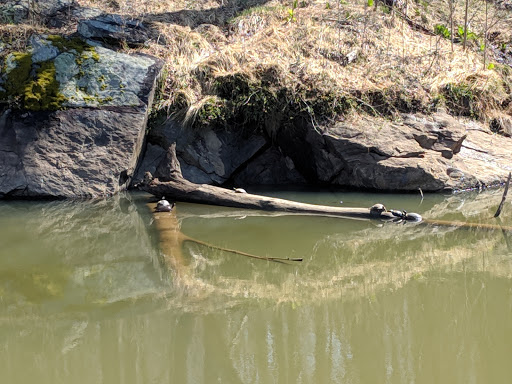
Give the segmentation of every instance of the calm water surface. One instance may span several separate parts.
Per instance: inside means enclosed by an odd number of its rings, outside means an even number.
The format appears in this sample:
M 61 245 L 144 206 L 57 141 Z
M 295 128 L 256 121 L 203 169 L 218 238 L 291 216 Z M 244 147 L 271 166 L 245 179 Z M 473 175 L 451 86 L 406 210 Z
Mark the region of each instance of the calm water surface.
M 512 377 L 512 236 L 498 231 L 469 230 L 435 226 L 368 222 L 322 217 L 267 215 L 257 212 L 179 203 L 175 223 L 184 235 L 219 246 L 263 256 L 304 258 L 303 263 L 287 264 L 251 259 L 187 241 L 180 246 L 160 242 L 154 219 L 145 204 L 152 198 L 142 194 L 129 194 L 100 202 L 0 202 L 0 383 L 428 383 L 509 383 Z M 272 195 L 321 204 L 367 207 L 379 201 L 392 208 L 418 212 L 428 218 L 512 225 L 512 205 L 507 202 L 499 222 L 492 218 L 501 197 L 501 191 L 473 195 L 443 196 L 389 195 L 323 192 L 276 192 Z

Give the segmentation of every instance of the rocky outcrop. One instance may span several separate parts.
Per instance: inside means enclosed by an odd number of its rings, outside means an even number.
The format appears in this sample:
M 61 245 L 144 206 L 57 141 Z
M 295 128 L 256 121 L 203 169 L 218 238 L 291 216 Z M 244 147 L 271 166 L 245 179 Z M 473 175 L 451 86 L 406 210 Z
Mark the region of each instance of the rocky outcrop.
M 509 155 L 512 151 L 512 142 L 509 138 L 495 135 L 490 130 L 476 122 L 459 120 L 440 110 L 431 116 L 417 115 L 404 115 L 402 122 L 367 117 L 362 119 L 340 123 L 327 127 L 313 127 L 304 123 L 291 128 L 281 128 L 271 140 L 262 132 L 260 136 L 233 134 L 208 129 L 197 132 L 184 128 L 172 121 L 152 131 L 150 135 L 151 149 L 139 170 L 138 179 L 142 178 L 144 170 L 154 173 L 160 161 L 165 161 L 165 150 L 174 140 L 185 178 L 196 183 L 243 185 L 280 184 L 298 184 L 307 183 L 392 191 L 445 191 L 481 188 L 502 183 L 512 167 L 509 161 Z
M 73 5 L 74 1 L 72 0 L 6 0 L 0 6 L 0 22 L 17 24 L 26 20 L 31 15 L 47 20 L 55 16 L 57 13 L 66 11 Z
M 3 76 L 3 95 L 19 108 L 5 110 L 0 119 L 0 197 L 45 197 L 52 198 L 75 197 L 97 197 L 110 196 L 127 187 L 133 175 L 144 141 L 148 110 L 152 102 L 155 81 L 163 64 L 157 59 L 142 55 L 127 55 L 76 39 L 66 39 L 56 36 L 39 36 L 31 39 L 31 51 L 9 55 L 6 60 L 7 68 Z
M 200 130 L 185 128 L 175 121 L 170 120 L 165 124 L 152 127 L 149 134 L 147 151 L 134 179 L 134 185 L 142 180 L 147 170 L 157 177 L 166 177 L 155 173 L 157 167 L 161 161 L 165 161 L 165 155 L 172 142 L 177 142 L 176 150 L 184 178 L 195 183 L 201 183 L 217 185 L 230 184 L 256 184 L 260 185 L 283 184 L 304 184 L 306 179 L 296 170 L 292 160 L 284 155 L 277 147 L 273 147 L 264 135 L 240 131 L 233 132 L 225 129 L 204 128 Z
M 78 27 L 78 32 L 83 38 L 116 43 L 121 42 L 133 46 L 142 45 L 151 38 L 151 30 L 142 21 L 117 15 L 107 14 L 103 14 L 92 18 L 88 18 L 80 21 Z

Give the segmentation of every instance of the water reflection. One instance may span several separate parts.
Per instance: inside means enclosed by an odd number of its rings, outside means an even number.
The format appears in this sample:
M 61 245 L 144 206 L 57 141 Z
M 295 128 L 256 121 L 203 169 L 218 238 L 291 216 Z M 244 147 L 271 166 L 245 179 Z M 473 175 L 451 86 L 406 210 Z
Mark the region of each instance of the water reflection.
M 201 383 L 218 382 L 267 383 L 307 383 L 330 382 L 353 383 L 432 383 L 505 382 L 512 374 L 508 358 L 512 350 L 512 262 L 503 232 L 430 226 L 385 224 L 303 216 L 262 216 L 258 213 L 182 204 L 177 211 L 178 224 L 186 235 L 218 245 L 261 255 L 305 258 L 301 264 L 286 265 L 245 258 L 191 243 L 183 245 L 183 257 L 188 273 L 179 281 L 162 258 L 145 195 L 127 195 L 104 201 L 90 202 L 0 202 L 0 366 L 3 382 L 22 383 L 143 383 L 152 382 Z M 428 218 L 488 222 L 500 200 L 500 194 L 427 198 L 420 207 L 418 197 L 326 194 L 323 198 L 368 206 L 379 200 L 388 206 L 416 211 Z M 508 204 L 503 212 L 502 225 L 511 225 L 512 215 Z
M 91 202 L 84 201 L 31 203 L 27 202 L 2 203 L 0 220 L 2 249 L 0 256 L 0 289 L 2 293 L 2 305 L 11 311 L 24 310 L 28 306 L 44 305 L 48 311 L 54 306 L 57 313 L 63 309 L 77 309 L 122 301 L 160 292 L 162 287 L 158 264 L 158 253 L 147 230 L 149 217 L 143 217 L 127 194 L 115 199 Z

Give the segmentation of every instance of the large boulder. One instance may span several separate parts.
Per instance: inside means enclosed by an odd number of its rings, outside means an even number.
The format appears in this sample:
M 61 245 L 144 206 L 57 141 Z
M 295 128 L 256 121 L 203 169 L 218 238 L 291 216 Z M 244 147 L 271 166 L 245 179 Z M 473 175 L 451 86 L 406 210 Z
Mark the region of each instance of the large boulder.
M 126 188 L 131 181 L 144 141 L 148 111 L 152 101 L 155 82 L 163 64 L 159 60 L 145 55 L 127 55 L 75 39 L 65 39 L 55 36 L 44 36 L 31 39 L 31 48 L 28 52 L 12 54 L 6 58 L 6 70 L 2 77 L 3 96 L 12 102 L 13 108 L 4 111 L 0 119 L 0 197 L 46 197 L 51 198 L 108 196 Z
M 302 140 L 308 154 L 307 162 L 295 143 L 289 146 L 281 142 L 281 148 L 298 164 L 301 158 L 308 167 L 302 172 L 315 182 L 368 189 L 386 190 L 415 191 L 420 188 L 424 191 L 459 190 L 471 188 L 481 188 L 502 183 L 510 169 L 507 159 L 512 150 L 512 140 L 494 135 L 478 123 L 460 121 L 441 111 L 430 116 L 414 115 L 405 115 L 402 122 L 393 122 L 372 118 L 363 119 L 337 124 L 319 132 L 311 128 L 307 130 Z

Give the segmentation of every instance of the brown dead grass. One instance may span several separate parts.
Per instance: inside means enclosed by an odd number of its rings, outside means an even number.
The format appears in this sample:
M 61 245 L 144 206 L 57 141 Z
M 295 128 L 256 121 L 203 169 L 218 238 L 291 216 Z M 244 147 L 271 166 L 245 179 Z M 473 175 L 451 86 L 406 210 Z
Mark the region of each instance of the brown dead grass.
M 429 35 L 411 28 L 398 14 L 380 7 L 376 10 L 366 6 L 366 1 L 333 1 L 309 0 L 294 11 L 295 21 L 290 20 L 289 13 L 292 1 L 272 0 L 260 6 L 245 10 L 226 24 L 189 27 L 183 20 L 183 12 L 193 17 L 195 11 L 205 17 L 230 4 L 228 0 L 198 0 L 156 1 L 112 0 L 108 1 L 78 0 L 79 5 L 100 8 L 107 11 L 143 18 L 159 31 L 161 39 L 137 50 L 163 58 L 166 64 L 163 92 L 158 108 L 171 108 L 179 100 L 192 107 L 199 104 L 213 92 L 210 86 L 212 79 L 226 74 L 243 73 L 250 77 L 262 66 L 272 66 L 279 69 L 281 85 L 292 90 L 300 86 L 314 88 L 341 95 L 351 95 L 366 103 L 365 95 L 380 93 L 386 97 L 398 97 L 413 100 L 427 107 L 446 84 L 468 84 L 482 100 L 480 117 L 498 109 L 509 96 L 512 77 L 504 72 L 484 68 L 483 57 L 476 42 L 471 42 L 464 53 L 461 44 L 455 44 L 453 51 L 449 40 Z M 448 2 L 440 0 L 429 1 L 409 0 L 407 15 L 413 20 L 431 30 L 438 24 L 448 25 Z M 490 7 L 491 32 L 498 33 L 496 40 L 512 41 L 510 12 L 504 16 L 496 8 Z M 470 18 L 472 31 L 482 33 L 484 24 L 483 1 L 472 0 Z M 455 25 L 463 24 L 463 0 L 456 0 Z M 344 58 L 351 53 L 357 54 L 357 60 L 347 65 Z
M 298 84 L 313 85 L 317 88 L 344 94 L 365 94 L 376 92 L 398 93 L 427 104 L 447 84 L 469 83 L 479 95 L 487 95 L 491 98 L 482 103 L 486 108 L 495 109 L 508 95 L 503 86 L 503 76 L 496 71 L 484 69 L 482 55 L 475 47 L 476 43 L 470 41 L 468 50 L 464 53 L 460 44 L 455 44 L 452 52 L 450 41 L 414 30 L 396 14 L 388 14 L 365 7 L 363 2 L 346 4 L 334 9 L 326 9 L 326 1 L 309 1 L 307 7 L 295 9 L 296 22 L 288 19 L 289 1 L 269 1 L 265 6 L 255 8 L 231 20 L 228 26 L 218 30 L 213 36 L 187 27 L 161 25 L 160 30 L 170 43 L 165 47 L 148 47 L 148 53 L 167 54 L 171 76 L 168 82 L 167 94 L 162 106 L 171 105 L 177 95 L 185 90 L 192 105 L 198 103 L 208 91 L 200 81 L 205 78 L 205 72 L 214 77 L 232 73 L 245 73 L 249 75 L 263 65 L 272 65 L 282 70 L 286 87 L 294 88 Z M 432 30 L 434 24 L 442 22 L 445 15 L 437 11 L 427 14 L 425 25 Z M 358 60 L 346 66 L 343 60 L 350 52 L 357 52 Z M 419 5 L 408 10 L 408 14 L 417 15 L 412 18 L 420 22 L 422 13 L 415 10 Z M 472 25 L 479 26 L 480 19 L 473 15 Z M 434 2 L 429 6 L 433 9 L 439 9 Z M 227 39 L 217 38 L 224 32 Z

